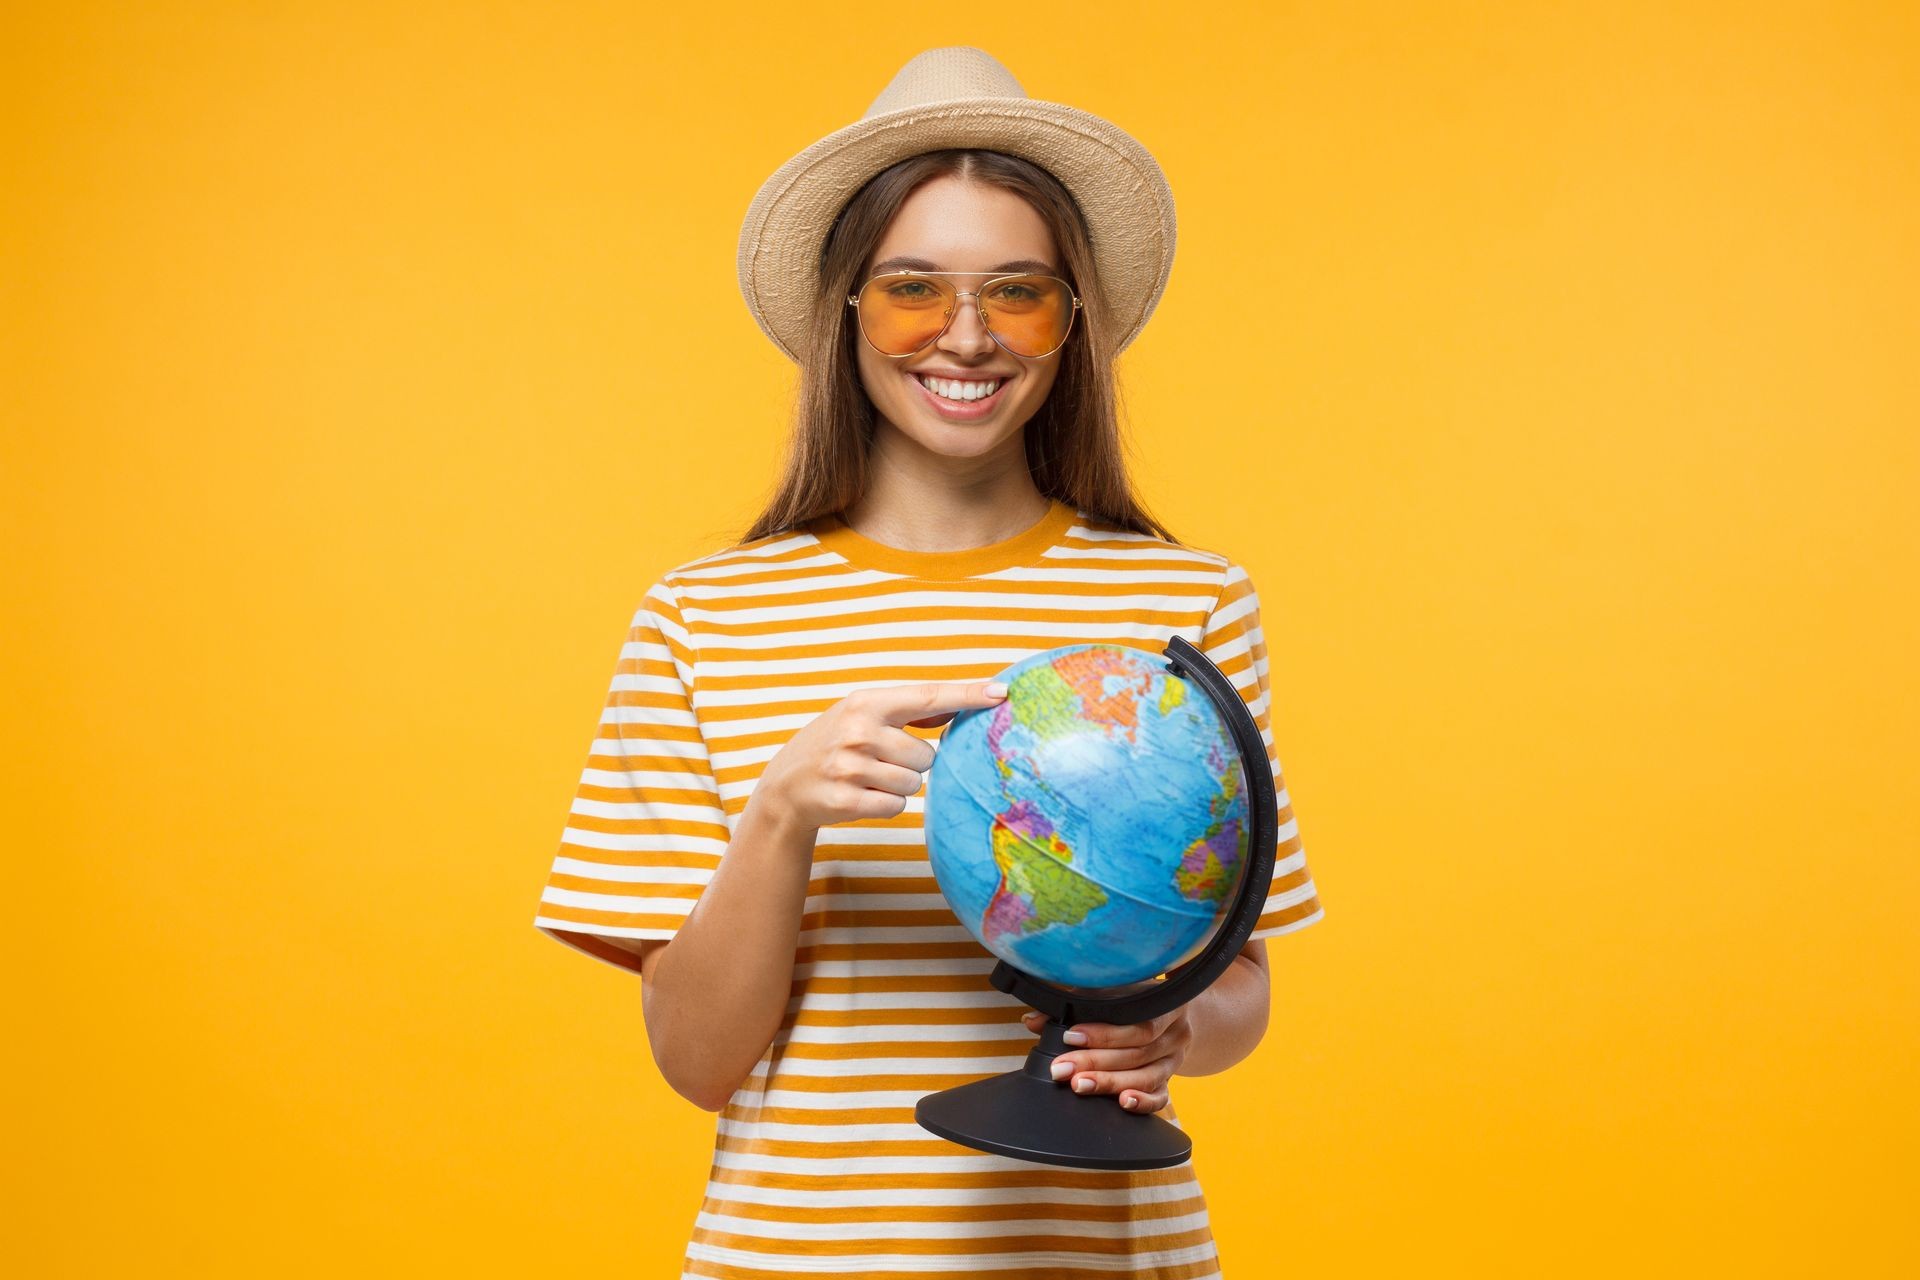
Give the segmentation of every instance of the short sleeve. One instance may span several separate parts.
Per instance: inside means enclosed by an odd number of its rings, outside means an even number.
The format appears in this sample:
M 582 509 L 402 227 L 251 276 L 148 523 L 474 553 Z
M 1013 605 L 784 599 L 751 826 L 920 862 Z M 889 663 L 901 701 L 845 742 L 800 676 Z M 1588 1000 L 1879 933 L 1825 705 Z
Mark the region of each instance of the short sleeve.
M 1229 561 L 1220 595 L 1205 624 L 1200 651 L 1234 683 L 1257 723 L 1272 766 L 1277 795 L 1278 822 L 1276 860 L 1268 895 L 1249 941 L 1296 931 L 1320 920 L 1323 914 L 1278 758 L 1270 721 L 1271 697 L 1267 654 L 1262 630 L 1259 597 L 1244 568 Z
M 694 654 L 672 586 L 664 579 L 648 589 L 628 628 L 591 748 L 539 901 L 534 926 L 557 940 L 613 965 L 639 973 L 639 955 L 620 940 L 671 939 L 714 873 L 730 839 L 725 812 L 691 696 Z

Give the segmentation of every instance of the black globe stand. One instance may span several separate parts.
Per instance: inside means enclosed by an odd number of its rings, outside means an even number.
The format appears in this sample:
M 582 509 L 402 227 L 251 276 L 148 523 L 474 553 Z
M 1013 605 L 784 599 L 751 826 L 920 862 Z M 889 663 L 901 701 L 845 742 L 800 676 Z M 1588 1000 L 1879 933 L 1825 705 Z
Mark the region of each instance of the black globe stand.
M 1271 884 L 1277 846 L 1277 801 L 1271 765 L 1256 720 L 1223 672 L 1190 643 L 1177 635 L 1169 640 L 1163 655 L 1170 673 L 1199 686 L 1217 706 L 1241 754 L 1248 799 L 1249 863 L 1221 928 L 1198 954 L 1156 980 L 1100 989 L 1057 986 L 1000 961 L 989 976 L 991 984 L 1048 1016 L 1038 1040 L 1021 1069 L 921 1097 L 915 1109 L 916 1122 L 939 1137 L 982 1151 L 1040 1163 L 1095 1169 L 1157 1169 L 1179 1164 L 1191 1155 L 1191 1141 L 1181 1129 L 1158 1116 L 1125 1111 L 1114 1096 L 1073 1094 L 1068 1080 L 1054 1081 L 1049 1071 L 1056 1056 L 1071 1051 L 1062 1036 L 1076 1022 L 1132 1024 L 1160 1016 L 1190 1001 L 1220 976 L 1240 952 L 1257 923 Z

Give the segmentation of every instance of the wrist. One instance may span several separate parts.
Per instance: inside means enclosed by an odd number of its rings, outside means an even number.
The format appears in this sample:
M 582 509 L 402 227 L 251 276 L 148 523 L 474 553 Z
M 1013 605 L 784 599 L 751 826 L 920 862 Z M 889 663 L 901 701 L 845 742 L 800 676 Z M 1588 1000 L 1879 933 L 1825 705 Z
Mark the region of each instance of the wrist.
M 804 850 L 810 852 L 817 840 L 819 828 L 811 826 L 775 793 L 756 788 L 742 814 L 737 833 L 746 835 L 750 845 L 770 845 L 783 850 Z

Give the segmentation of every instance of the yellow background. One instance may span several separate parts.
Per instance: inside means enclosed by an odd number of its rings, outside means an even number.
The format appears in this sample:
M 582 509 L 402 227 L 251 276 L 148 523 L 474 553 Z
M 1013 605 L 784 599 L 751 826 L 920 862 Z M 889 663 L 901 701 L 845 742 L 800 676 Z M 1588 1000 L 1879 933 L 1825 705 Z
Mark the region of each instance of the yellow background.
M 665 1087 L 647 1054 L 637 981 L 543 939 L 529 923 L 630 613 L 656 573 L 737 536 L 771 482 L 792 376 L 737 297 L 735 235 L 755 186 L 794 150 L 857 116 L 906 57 L 935 44 L 980 44 L 1042 96 L 1110 117 L 1160 157 L 1179 201 L 1179 256 L 1159 312 L 1122 364 L 1137 475 L 1149 504 L 1186 540 L 1242 559 L 1264 596 L 1279 749 L 1329 917 L 1273 944 L 1275 1023 L 1255 1056 L 1225 1075 L 1175 1081 L 1229 1276 L 1891 1275 L 1914 1262 L 1920 1042 L 1916 784 L 1920 273 L 1919 21 L 1911 4 L 1439 5 L 1360 5 L 699 8 L 699 17 L 632 4 L 10 5 L 0 40 L 4 436 L 11 913 L 12 1239 L 29 1275 L 673 1274 L 702 1190 L 713 1120 Z

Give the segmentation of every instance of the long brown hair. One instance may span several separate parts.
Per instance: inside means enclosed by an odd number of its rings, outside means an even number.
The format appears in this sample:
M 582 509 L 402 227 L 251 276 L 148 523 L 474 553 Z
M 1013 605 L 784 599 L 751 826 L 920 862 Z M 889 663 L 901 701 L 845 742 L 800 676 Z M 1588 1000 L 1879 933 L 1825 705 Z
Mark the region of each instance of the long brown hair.
M 942 175 L 997 186 L 1021 196 L 1041 215 L 1064 258 L 1064 272 L 1083 302 L 1081 321 L 1060 354 L 1059 368 L 1047 398 L 1024 427 L 1025 457 L 1038 491 L 1123 528 L 1178 543 L 1170 532 L 1145 510 L 1134 495 L 1123 456 L 1113 351 L 1117 338 L 1104 301 L 1083 214 L 1067 189 L 1045 168 L 1016 156 L 978 149 L 944 149 L 904 158 L 868 181 L 844 206 L 825 239 L 820 260 L 820 288 L 803 351 L 791 438 L 781 475 L 761 514 L 741 539 L 743 543 L 794 529 L 821 515 L 843 511 L 865 492 L 876 411 L 862 384 L 857 365 L 855 318 L 844 300 L 862 283 L 857 277 L 895 214 L 914 190 Z

